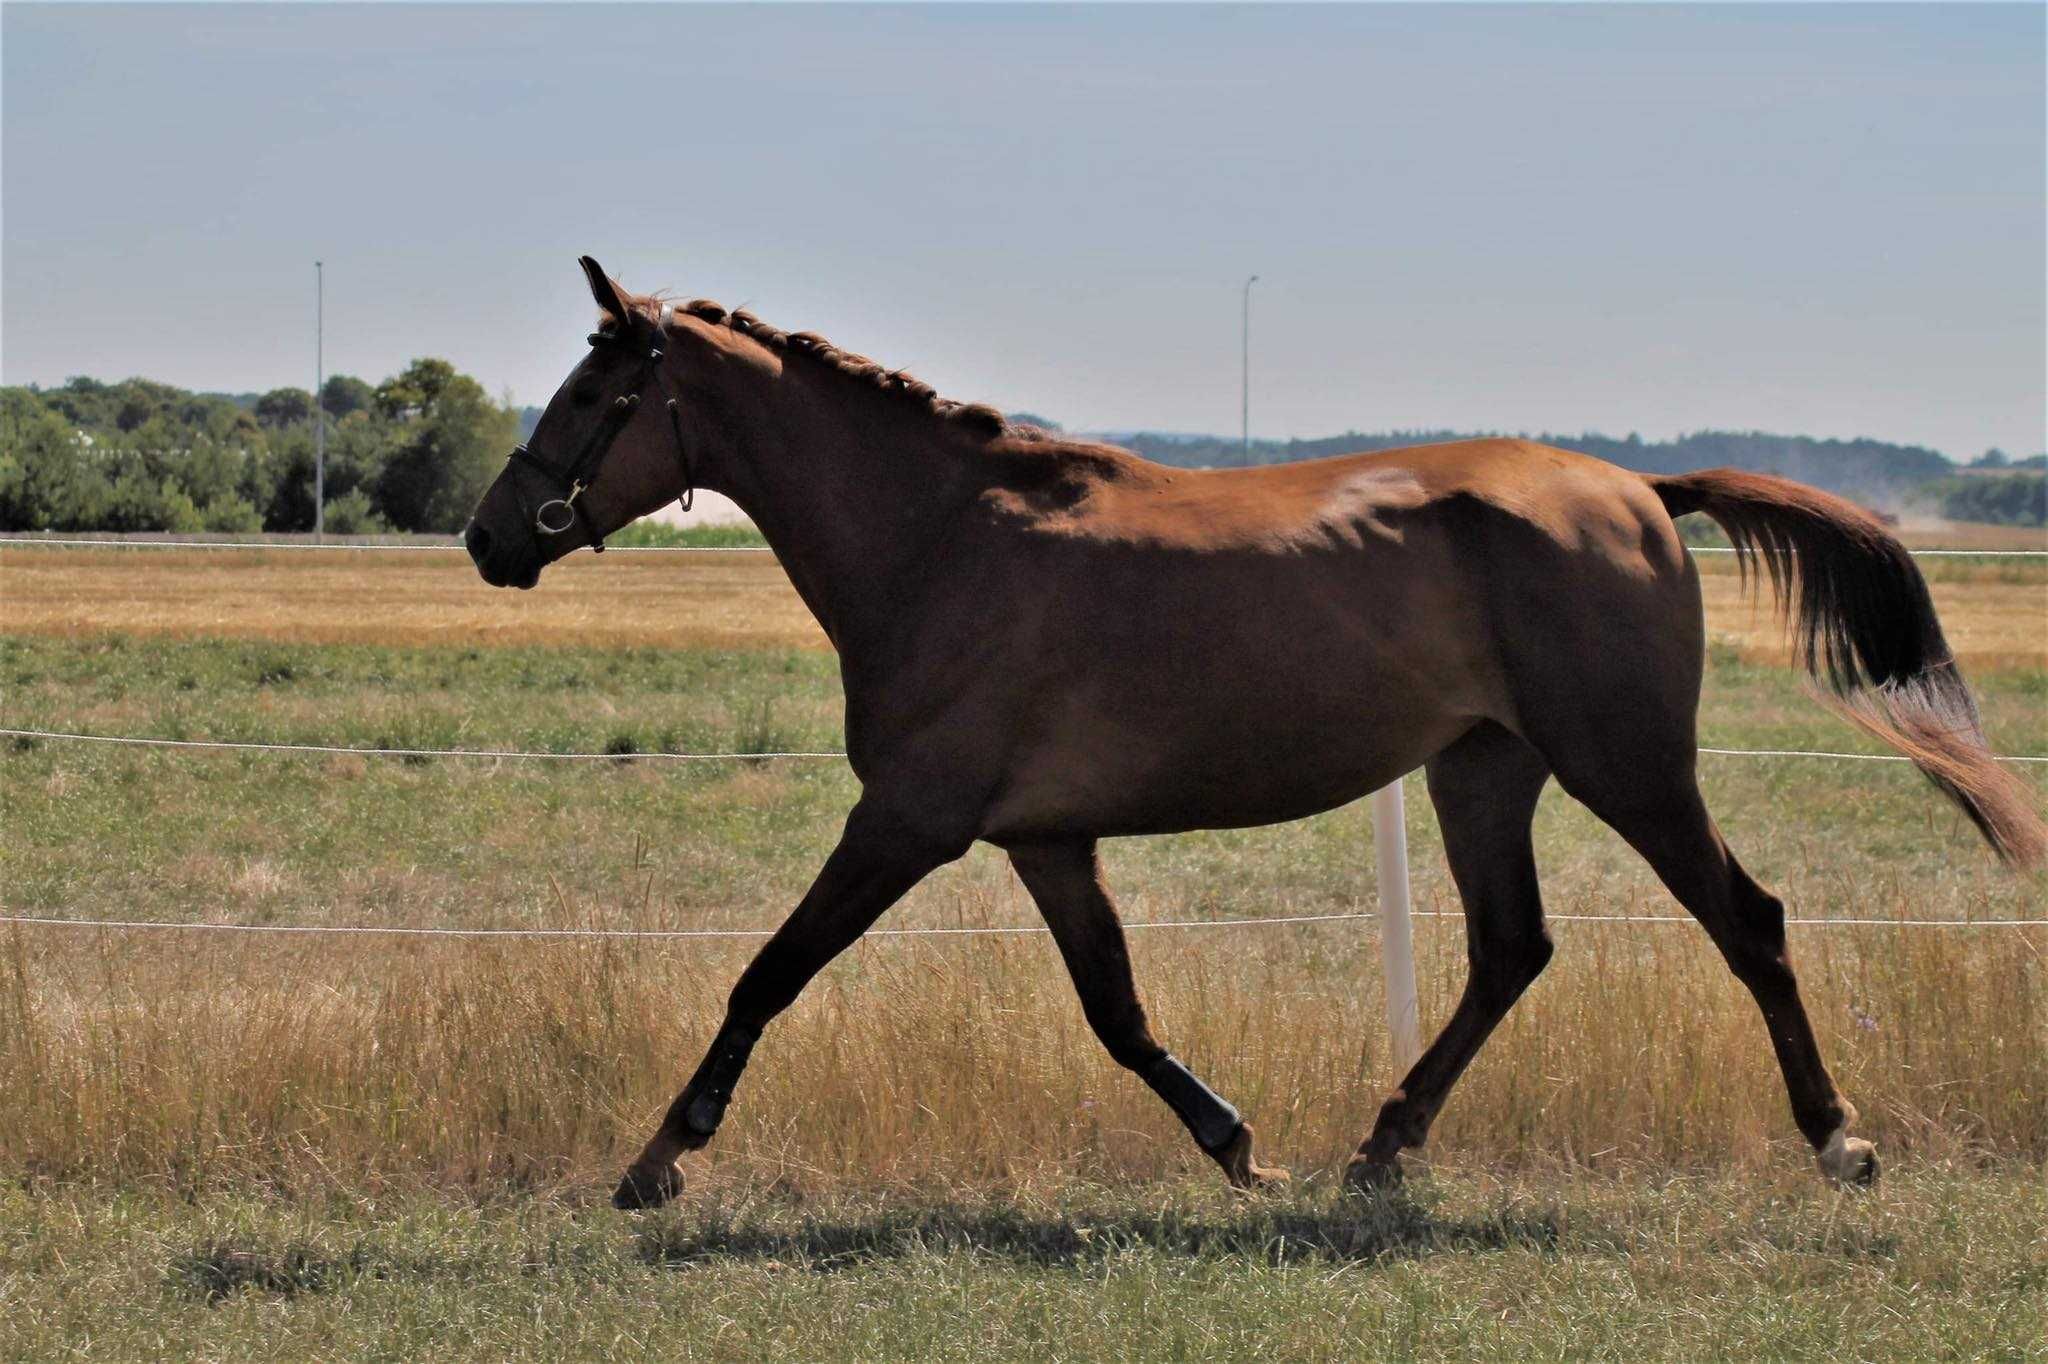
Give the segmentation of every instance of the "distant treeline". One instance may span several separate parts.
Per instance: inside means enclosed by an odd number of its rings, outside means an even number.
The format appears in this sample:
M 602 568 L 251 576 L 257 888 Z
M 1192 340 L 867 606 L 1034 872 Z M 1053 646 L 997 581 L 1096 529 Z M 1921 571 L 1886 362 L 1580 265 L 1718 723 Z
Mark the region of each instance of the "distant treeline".
M 315 451 L 313 395 L 298 387 L 240 396 L 196 393 L 137 378 L 112 384 L 78 377 L 57 388 L 0 387 L 0 530 L 290 532 L 312 529 Z M 323 385 L 326 426 L 326 528 L 339 535 L 387 531 L 451 532 L 459 529 L 516 438 L 519 415 L 442 359 L 420 359 L 380 385 L 338 374 Z
M 56 388 L 0 388 L 0 530 L 305 531 L 313 526 L 314 403 L 310 392 L 295 387 L 244 395 L 195 393 L 137 378 L 113 384 L 78 377 Z M 327 428 L 327 528 L 336 533 L 457 531 L 515 440 L 529 432 L 539 410 L 494 402 L 478 382 L 438 359 L 421 359 L 379 385 L 337 375 L 323 389 Z M 1722 465 L 1775 473 L 1820 486 L 1882 509 L 1921 508 L 1956 520 L 2048 525 L 2048 458 L 2013 461 L 1994 449 L 1964 471 L 1932 449 L 1867 439 L 1845 440 L 1708 430 L 1664 442 L 1593 434 L 1535 436 L 1645 472 L 1673 472 Z M 1253 441 L 1248 454 L 1234 438 L 1139 432 L 1114 438 L 1152 460 L 1191 468 L 1261 464 L 1467 438 L 1468 433 L 1438 430 L 1346 434 L 1315 440 Z
M 1918 490 L 1918 502 L 1953 520 L 2027 527 L 2048 526 L 2048 475 L 2039 466 L 2000 473 L 1980 473 L 1937 480 Z

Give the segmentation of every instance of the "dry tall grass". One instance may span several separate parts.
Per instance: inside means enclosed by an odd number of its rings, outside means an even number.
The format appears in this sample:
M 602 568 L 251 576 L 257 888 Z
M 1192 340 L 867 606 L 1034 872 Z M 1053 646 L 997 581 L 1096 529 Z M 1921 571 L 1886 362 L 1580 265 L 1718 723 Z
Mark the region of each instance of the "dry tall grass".
M 22 1175 L 196 1188 L 251 1181 L 293 1188 L 600 1180 L 631 1153 L 710 1034 L 747 945 L 89 937 L 14 934 L 0 1007 L 0 1167 Z M 721 1138 L 698 1172 L 745 1184 L 1048 1188 L 1068 1179 L 1139 1180 L 1203 1165 L 1177 1125 L 1140 1083 L 1110 1065 L 1087 1030 L 1047 939 L 871 940 L 830 971 L 764 1039 Z M 1692 927 L 1561 924 L 1559 957 L 1452 1096 L 1430 1152 L 1492 1168 L 1630 1162 L 1703 1169 L 1804 1161 L 1761 1024 L 1749 1000 Z M 2034 929 L 1794 929 L 1807 998 L 1838 1078 L 1891 1158 L 2048 1157 L 2048 936 Z M 1374 939 L 1355 922 L 1310 927 L 1138 934 L 1134 954 L 1162 1036 L 1257 1123 L 1268 1156 L 1326 1171 L 1351 1150 L 1390 1080 Z M 1457 920 L 1420 924 L 1425 1022 L 1443 1018 L 1464 970 Z

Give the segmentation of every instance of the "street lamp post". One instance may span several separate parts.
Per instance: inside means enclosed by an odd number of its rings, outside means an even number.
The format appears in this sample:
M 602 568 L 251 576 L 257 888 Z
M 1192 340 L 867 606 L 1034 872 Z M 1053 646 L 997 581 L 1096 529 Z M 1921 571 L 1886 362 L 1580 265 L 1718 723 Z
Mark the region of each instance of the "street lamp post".
M 316 259 L 316 357 L 315 418 L 316 456 L 315 483 L 315 539 L 324 539 L 324 263 Z
M 1255 274 L 1247 279 L 1243 287 L 1242 368 L 1242 447 L 1244 463 L 1249 464 L 1249 307 L 1251 286 L 1261 278 Z

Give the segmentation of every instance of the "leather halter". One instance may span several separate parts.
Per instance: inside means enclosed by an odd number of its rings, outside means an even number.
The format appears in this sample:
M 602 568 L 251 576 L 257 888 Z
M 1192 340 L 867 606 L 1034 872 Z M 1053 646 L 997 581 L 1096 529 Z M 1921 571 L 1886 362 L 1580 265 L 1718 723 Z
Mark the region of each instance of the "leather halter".
M 529 509 L 515 479 L 513 486 L 515 498 L 537 536 L 565 534 L 577 521 L 577 500 L 590 486 L 613 443 L 635 413 L 650 382 L 659 389 L 668 414 L 684 485 L 678 500 L 686 512 L 693 506 L 694 475 L 681 427 L 679 403 L 671 391 L 662 369 L 666 326 L 657 326 L 654 343 L 648 348 L 631 390 L 613 401 L 571 462 L 564 466 L 553 463 L 522 444 L 514 446 L 508 458 L 534 469 L 554 484 L 561 494 Z M 624 335 L 596 332 L 587 338 L 592 346 L 625 344 Z M 602 536 L 590 536 L 592 551 L 600 553 L 605 549 Z M 664 304 L 662 320 L 665 324 L 671 310 Z

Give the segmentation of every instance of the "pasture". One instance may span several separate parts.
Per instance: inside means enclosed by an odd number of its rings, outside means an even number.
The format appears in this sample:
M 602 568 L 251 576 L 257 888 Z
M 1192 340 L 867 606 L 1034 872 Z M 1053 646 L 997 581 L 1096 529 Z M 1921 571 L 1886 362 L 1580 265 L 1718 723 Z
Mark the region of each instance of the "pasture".
M 1113 843 L 1104 851 L 1159 1036 L 1239 1106 L 1299 1182 L 1286 1194 L 1232 1199 L 1163 1105 L 1099 1052 L 1049 940 L 1039 935 L 871 938 L 834 965 L 763 1041 L 722 1133 L 674 1210 L 627 1218 L 603 1196 L 712 1030 L 749 939 L 510 940 L 7 929 L 0 995 L 0 1354 L 460 1357 L 594 1353 L 810 1358 L 1918 1355 L 2028 1356 L 2048 1330 L 2048 928 L 1797 924 L 1791 949 L 1825 1054 L 1886 1162 L 1886 1183 L 1867 1197 L 1825 1188 L 1793 1126 L 1757 1011 L 1693 924 L 1580 921 L 1680 912 L 1619 840 L 1552 788 L 1536 841 L 1559 954 L 1452 1095 L 1405 1195 L 1374 1207 L 1340 1202 L 1334 1179 L 1391 1083 L 1372 920 L 1142 930 L 1142 924 L 1369 912 L 1373 842 L 1362 806 L 1275 828 Z M 831 845 L 855 784 L 837 761 L 666 762 L 653 754 L 839 748 L 835 661 L 769 555 L 578 555 L 531 594 L 491 592 L 458 555 L 0 548 L 0 724 L 58 731 L 358 746 L 614 752 L 612 762 L 554 763 L 146 750 L 20 739 L 0 749 L 8 915 L 313 926 L 765 930 L 780 920 Z M 2043 880 L 2001 872 L 1958 815 L 1903 764 L 1704 756 L 1706 796 L 1744 863 L 1802 919 L 2006 920 L 2041 916 Z M 1928 561 L 1936 601 L 2002 753 L 2048 755 L 2048 561 Z M 1770 610 L 1744 601 L 1729 560 L 1704 559 L 1711 648 L 1700 736 L 1711 747 L 1875 751 L 1800 692 Z M 1462 928 L 1419 777 L 1408 796 L 1425 1035 L 1446 1015 L 1463 980 Z M 882 927 L 1032 927 L 1036 916 L 1002 858 L 983 848 L 921 885 Z

